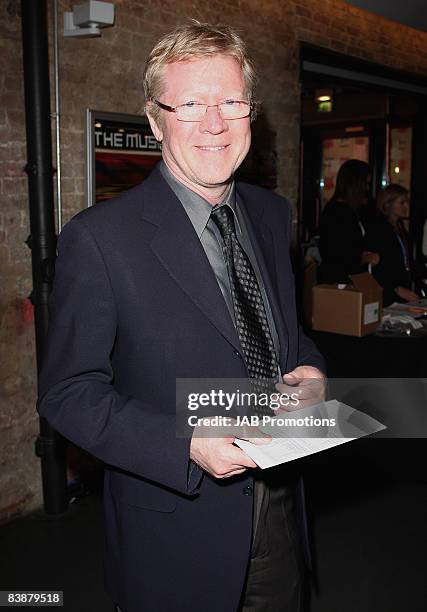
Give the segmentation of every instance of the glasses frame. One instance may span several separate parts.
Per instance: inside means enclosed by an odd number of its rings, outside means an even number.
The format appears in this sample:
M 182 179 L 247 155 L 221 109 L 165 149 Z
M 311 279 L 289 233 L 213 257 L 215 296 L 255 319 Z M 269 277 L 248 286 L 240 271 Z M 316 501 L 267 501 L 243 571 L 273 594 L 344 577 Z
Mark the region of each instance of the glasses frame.
M 246 104 L 248 107 L 248 113 L 241 117 L 230 119 L 225 119 L 222 117 L 220 107 L 224 102 L 218 104 L 210 105 L 199 103 L 194 103 L 200 106 L 206 106 L 205 115 L 200 119 L 181 119 L 177 114 L 177 120 L 184 122 L 202 122 L 207 112 L 208 108 L 212 108 L 216 107 L 222 119 L 227 121 L 240 119 L 245 118 L 251 116 L 253 109 L 252 104 L 246 100 L 233 100 L 233 102 L 238 102 Z M 152 101 L 160 108 L 169 112 L 177 113 L 177 109 L 181 108 L 186 106 L 186 104 L 177 105 L 176 107 L 169 106 L 159 101 L 160 100 L 153 99 Z

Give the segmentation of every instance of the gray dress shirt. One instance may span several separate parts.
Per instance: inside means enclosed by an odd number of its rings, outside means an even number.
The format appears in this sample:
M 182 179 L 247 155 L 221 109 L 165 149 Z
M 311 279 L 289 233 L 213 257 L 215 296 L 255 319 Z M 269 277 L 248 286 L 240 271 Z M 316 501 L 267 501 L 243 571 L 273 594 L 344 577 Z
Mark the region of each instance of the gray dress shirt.
M 212 205 L 196 193 L 177 180 L 162 161 L 160 165 L 161 173 L 183 206 L 192 224 L 201 243 L 212 268 L 234 323 L 235 319 L 230 283 L 226 264 L 223 252 L 224 244 L 218 228 L 211 217 Z M 261 292 L 271 333 L 277 357 L 280 353 L 280 349 L 278 336 L 271 309 L 259 267 L 240 205 L 236 196 L 235 184 L 233 181 L 223 201 L 218 206 L 228 205 L 234 213 L 236 236 L 242 248 L 245 252 L 254 270 Z M 279 378 L 281 374 L 279 370 Z

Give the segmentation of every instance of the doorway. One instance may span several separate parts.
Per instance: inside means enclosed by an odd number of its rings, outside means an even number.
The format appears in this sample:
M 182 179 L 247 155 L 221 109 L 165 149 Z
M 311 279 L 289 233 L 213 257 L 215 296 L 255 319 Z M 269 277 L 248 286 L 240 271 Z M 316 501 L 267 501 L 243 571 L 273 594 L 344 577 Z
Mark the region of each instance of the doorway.
M 411 195 L 411 229 L 417 231 L 413 224 L 427 213 L 427 190 L 421 177 L 426 176 L 427 164 L 427 81 L 414 76 L 390 71 L 379 66 L 316 48 L 304 44 L 301 49 L 301 140 L 302 144 L 299 210 L 300 238 L 305 241 L 314 231 L 322 208 L 333 192 L 336 173 L 341 164 L 348 159 L 354 158 L 369 162 L 372 170 L 372 198 L 381 187 L 391 182 L 401 184 L 409 190 Z M 330 97 L 330 104 L 325 106 L 324 97 Z
M 410 206 L 407 224 L 414 246 L 413 258 L 425 268 L 425 261 L 421 249 L 423 227 L 427 214 L 427 115 L 427 80 L 416 76 L 391 70 L 368 62 L 303 44 L 301 48 L 301 130 L 300 185 L 298 207 L 298 225 L 299 251 L 303 257 L 310 251 L 316 259 L 316 239 L 321 211 L 333 193 L 338 169 L 347 159 L 359 159 L 368 163 L 371 170 L 370 208 L 373 212 L 377 192 L 389 183 L 399 183 L 410 192 Z M 316 283 L 316 276 L 312 269 L 300 284 L 305 288 L 302 298 L 304 306 L 312 289 L 306 285 Z M 309 307 L 304 318 L 310 319 Z M 303 265 L 303 277 L 307 273 Z

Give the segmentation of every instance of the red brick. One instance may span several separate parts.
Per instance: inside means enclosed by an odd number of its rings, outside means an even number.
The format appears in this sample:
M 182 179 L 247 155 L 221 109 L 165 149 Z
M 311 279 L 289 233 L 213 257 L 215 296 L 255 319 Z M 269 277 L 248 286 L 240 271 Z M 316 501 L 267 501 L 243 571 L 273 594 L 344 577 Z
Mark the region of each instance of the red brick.
M 0 177 L 19 177 L 26 176 L 22 162 L 11 162 L 1 163 L 0 161 Z
M 28 192 L 28 182 L 26 177 L 6 177 L 1 179 L 2 187 L 2 194 L 6 196 L 8 195 L 27 194 Z

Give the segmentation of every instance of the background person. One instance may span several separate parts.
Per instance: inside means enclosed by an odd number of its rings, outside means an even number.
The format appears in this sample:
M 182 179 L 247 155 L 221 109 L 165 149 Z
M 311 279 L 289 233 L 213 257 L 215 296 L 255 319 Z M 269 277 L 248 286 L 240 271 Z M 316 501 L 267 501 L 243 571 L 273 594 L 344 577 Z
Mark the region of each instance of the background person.
M 412 248 L 409 234 L 406 230 L 403 221 L 408 215 L 409 194 L 405 188 L 396 184 L 390 184 L 379 192 L 377 198 L 377 215 L 375 221 L 368 226 L 365 242 L 365 248 L 379 253 L 379 263 L 374 267 L 372 272 L 376 280 L 383 288 L 383 304 L 386 306 L 394 302 L 406 302 L 416 300 L 420 297 L 411 290 L 414 267 L 412 257 Z
M 353 159 L 346 161 L 340 168 L 337 176 L 335 191 L 330 201 L 326 204 L 321 216 L 319 228 L 319 249 L 322 260 L 318 272 L 318 281 L 322 283 L 346 283 L 350 282 L 349 275 L 367 271 L 368 264 L 377 265 L 379 256 L 374 252 L 364 251 L 364 241 L 365 229 L 362 222 L 363 212 L 367 207 L 369 195 L 370 173 L 368 163 Z

